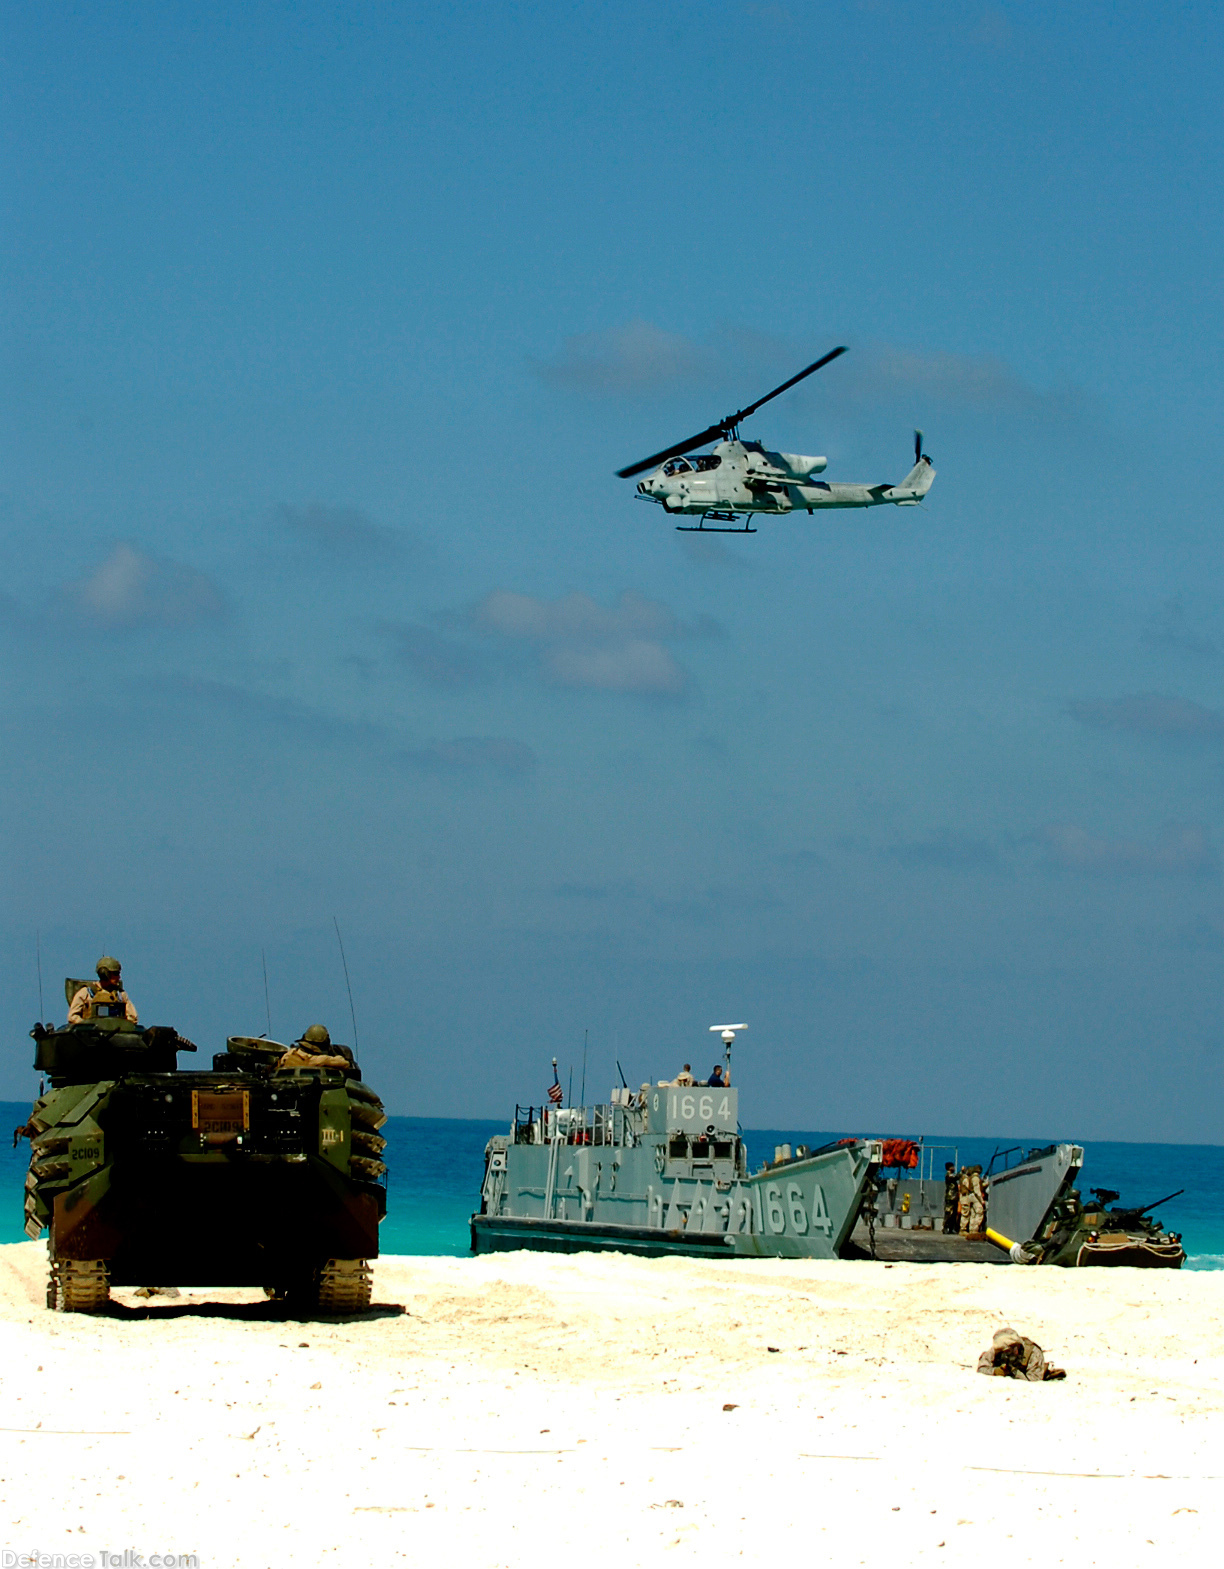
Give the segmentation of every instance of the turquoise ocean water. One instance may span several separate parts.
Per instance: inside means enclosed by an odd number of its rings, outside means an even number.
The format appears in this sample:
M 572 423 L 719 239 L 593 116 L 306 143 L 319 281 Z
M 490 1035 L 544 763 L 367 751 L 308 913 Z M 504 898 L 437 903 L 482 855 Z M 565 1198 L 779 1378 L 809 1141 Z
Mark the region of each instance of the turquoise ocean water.
M 386 1253 L 462 1255 L 469 1249 L 468 1217 L 478 1205 L 484 1146 L 490 1134 L 506 1131 L 507 1122 L 394 1117 L 382 1130 L 388 1141 L 388 1214 L 381 1233 L 381 1248 Z M 1224 1269 L 1224 1146 L 1087 1143 L 1081 1186 L 1117 1188 L 1126 1203 L 1146 1203 L 1182 1187 L 1186 1192 L 1157 1211 L 1164 1224 L 1182 1232 L 1191 1269 Z M 24 1180 L 29 1146 L 23 1141 L 14 1151 L 0 1132 L 0 1242 L 21 1242 Z M 754 1169 L 781 1143 L 819 1145 L 841 1136 L 839 1132 L 804 1130 L 746 1130 L 749 1158 Z M 996 1147 L 1039 1144 L 1050 1139 L 927 1137 L 927 1144 L 956 1146 L 961 1163 L 987 1162 Z M 15 1127 L 28 1116 L 28 1104 L 0 1102 L 0 1130 Z

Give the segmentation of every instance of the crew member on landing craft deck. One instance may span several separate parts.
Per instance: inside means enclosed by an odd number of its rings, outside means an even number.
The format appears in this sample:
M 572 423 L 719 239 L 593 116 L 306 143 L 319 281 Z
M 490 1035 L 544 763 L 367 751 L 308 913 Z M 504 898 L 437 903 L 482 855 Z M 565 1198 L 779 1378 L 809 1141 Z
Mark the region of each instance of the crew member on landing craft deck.
M 960 1231 L 958 1182 L 954 1162 L 945 1162 L 945 1186 L 943 1228 L 944 1234 L 956 1234 Z
M 965 1235 L 978 1235 L 984 1230 L 986 1213 L 985 1196 L 980 1165 L 973 1165 L 962 1169 L 958 1180 L 961 1233 Z

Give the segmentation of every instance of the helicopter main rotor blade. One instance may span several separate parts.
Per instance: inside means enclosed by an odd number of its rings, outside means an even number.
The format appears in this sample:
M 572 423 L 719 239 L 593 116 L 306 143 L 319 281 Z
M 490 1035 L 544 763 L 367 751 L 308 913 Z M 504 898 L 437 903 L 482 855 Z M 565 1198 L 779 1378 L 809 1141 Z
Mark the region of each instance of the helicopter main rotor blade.
M 617 477 L 628 478 L 667 461 L 671 458 L 684 455 L 705 444 L 726 437 L 739 423 L 765 404 L 846 352 L 848 347 L 840 345 L 753 403 L 699 434 L 618 471 Z
M 726 426 L 720 423 L 688 439 L 618 471 L 617 477 L 627 478 L 660 464 L 673 457 L 683 455 L 699 447 L 723 437 L 726 432 Z
M 847 346 L 839 346 L 834 349 L 756 401 L 740 411 L 735 416 L 729 417 L 727 423 L 737 424 L 768 402 L 829 363 L 847 351 Z

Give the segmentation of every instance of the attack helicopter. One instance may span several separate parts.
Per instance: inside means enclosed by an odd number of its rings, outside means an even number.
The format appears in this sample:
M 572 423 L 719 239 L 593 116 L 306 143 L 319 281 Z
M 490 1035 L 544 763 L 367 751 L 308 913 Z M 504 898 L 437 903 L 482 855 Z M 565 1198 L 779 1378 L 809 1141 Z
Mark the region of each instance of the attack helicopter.
M 829 483 L 813 478 L 827 467 L 827 458 L 766 450 L 759 442 L 740 438 L 739 424 L 768 402 L 848 351 L 840 345 L 759 399 L 695 435 L 616 472 L 625 479 L 653 469 L 637 486 L 639 498 L 661 504 L 670 514 L 699 518 L 697 523 L 676 525 L 682 531 L 756 533 L 749 520 L 757 513 L 781 514 L 830 508 L 858 508 L 887 504 L 917 506 L 931 488 L 936 472 L 922 449 L 922 431 L 915 431 L 914 466 L 900 484 Z M 712 453 L 695 455 L 696 449 L 714 443 Z

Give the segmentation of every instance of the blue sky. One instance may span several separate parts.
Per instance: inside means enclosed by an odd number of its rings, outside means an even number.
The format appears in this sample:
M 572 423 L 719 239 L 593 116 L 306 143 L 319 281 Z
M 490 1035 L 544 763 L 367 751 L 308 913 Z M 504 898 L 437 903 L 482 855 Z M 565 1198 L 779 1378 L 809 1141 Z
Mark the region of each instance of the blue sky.
M 346 940 L 363 1062 L 395 1111 L 496 1116 L 541 1093 L 550 1056 L 577 1062 L 589 1029 L 591 1078 L 605 1091 L 618 1056 L 632 1082 L 710 1057 L 706 1025 L 746 1017 L 739 1078 L 753 1125 L 1220 1142 L 1224 636 L 1217 474 L 1221 467 L 1221 17 L 1200 5 L 705 4 L 4 6 L 2 586 L 6 1060 L 0 1094 L 25 1094 L 38 932 L 49 1014 L 62 977 L 116 951 L 144 1018 L 175 1023 L 205 1050 L 264 1026 L 263 951 L 276 1035 L 320 1019 L 351 1035 L 333 917 Z M 758 395 L 837 342 L 853 352 L 755 417 L 747 431 L 785 450 L 828 453 L 830 479 L 899 480 L 919 424 L 939 475 L 925 508 L 767 522 L 747 541 L 682 536 L 612 471 Z

